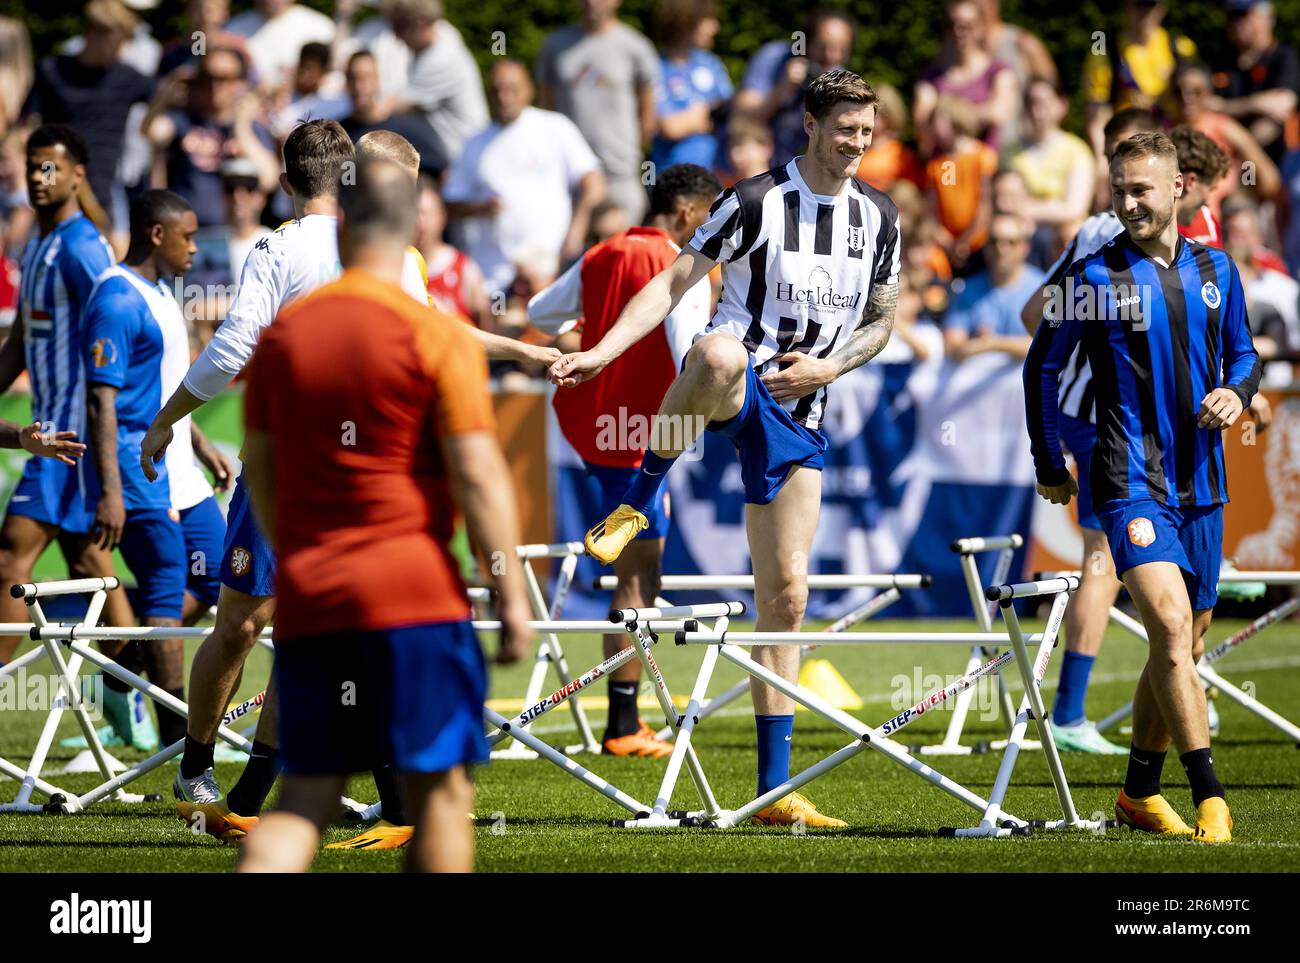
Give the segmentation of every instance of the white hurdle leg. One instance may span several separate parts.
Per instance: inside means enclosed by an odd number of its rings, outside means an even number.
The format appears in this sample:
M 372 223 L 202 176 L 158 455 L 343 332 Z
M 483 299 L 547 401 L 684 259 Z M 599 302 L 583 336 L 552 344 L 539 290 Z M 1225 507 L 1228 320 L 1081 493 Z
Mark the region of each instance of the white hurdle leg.
M 1225 679 L 1208 665 L 1197 666 L 1198 673 L 1204 682 L 1217 688 L 1227 697 L 1245 709 L 1277 728 L 1300 746 L 1300 728 L 1253 697 Z

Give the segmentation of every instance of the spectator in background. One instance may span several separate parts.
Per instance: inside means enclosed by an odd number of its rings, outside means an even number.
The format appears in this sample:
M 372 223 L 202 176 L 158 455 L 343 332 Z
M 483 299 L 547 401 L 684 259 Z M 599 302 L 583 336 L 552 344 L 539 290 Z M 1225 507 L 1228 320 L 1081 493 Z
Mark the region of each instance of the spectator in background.
M 728 177 L 722 179 L 723 186 L 730 186 L 739 180 L 761 174 L 773 167 L 774 140 L 771 130 L 764 124 L 743 115 L 731 117 L 726 129 L 727 165 L 730 170 Z
M 425 259 L 427 270 L 427 286 L 433 305 L 448 314 L 457 315 L 490 332 L 494 330 L 482 271 L 469 256 L 444 240 L 443 236 L 447 223 L 446 209 L 437 182 L 427 174 L 420 174 L 418 208 L 415 244 Z
M 1032 339 L 1025 331 L 1020 319 L 1021 310 L 1030 297 L 1039 290 L 1046 275 L 1027 263 L 1031 225 L 1025 218 L 1007 214 L 999 214 L 993 218 L 986 253 L 987 270 L 966 278 L 960 289 L 955 283 L 952 303 L 944 319 L 945 355 L 956 361 L 963 361 L 980 354 L 998 351 L 1022 362 L 1027 355 Z
M 1016 75 L 1020 90 L 1027 88 L 1031 78 L 1045 78 L 1059 85 L 1059 77 L 1056 66 L 1050 53 L 1039 37 L 1025 28 L 1001 20 L 1000 0 L 976 0 L 976 5 L 982 16 L 984 23 L 985 46 L 993 58 L 1008 65 Z
M 970 0 L 958 0 L 947 7 L 947 15 L 952 47 L 952 59 L 948 64 L 940 61 L 929 67 L 915 86 L 914 117 L 922 156 L 930 156 L 936 148 L 932 117 L 939 97 L 961 98 L 969 104 L 976 120 L 976 136 L 995 148 L 1013 133 L 1007 129 L 1013 122 L 1019 106 L 1020 93 L 1015 74 L 1009 66 L 991 56 L 986 48 L 985 21 L 978 7 Z
M 1130 107 L 1152 110 L 1163 121 L 1172 121 L 1177 112 L 1174 97 L 1174 77 L 1179 68 L 1197 57 L 1197 47 L 1191 39 L 1161 26 L 1166 13 L 1165 4 L 1148 0 L 1124 0 L 1124 24 L 1117 38 L 1107 38 L 1104 52 L 1090 54 L 1084 64 L 1082 86 L 1087 111 L 1089 140 L 1099 161 L 1104 157 L 1104 129 L 1113 112 Z
M 374 54 L 368 50 L 359 50 L 348 59 L 345 75 L 347 97 L 352 110 L 339 122 L 354 143 L 367 133 L 379 129 L 387 129 L 399 134 L 412 144 L 420 155 L 420 172 L 439 178 L 448 166 L 448 158 L 440 142 L 422 115 L 415 111 L 393 114 L 382 94 L 380 78 L 381 68 Z
M 656 31 L 662 50 L 661 81 L 656 90 L 656 109 L 659 130 L 653 141 L 651 160 L 657 171 L 679 163 L 693 163 L 711 170 L 715 165 L 718 143 L 714 130 L 714 119 L 729 102 L 733 94 L 732 83 L 722 62 L 711 50 L 719 25 L 711 0 L 660 0 L 655 17 Z
M 1249 186 L 1253 187 L 1264 200 L 1277 197 L 1281 187 L 1280 176 L 1276 166 L 1247 129 L 1234 119 L 1209 108 L 1213 99 L 1210 72 L 1199 65 L 1188 65 L 1179 70 L 1175 82 L 1182 122 L 1207 135 L 1228 157 L 1228 168 L 1235 176 L 1223 178 L 1211 193 L 1207 203 L 1217 214 L 1222 198 L 1246 182 L 1246 173 L 1250 172 Z
M 901 95 L 895 87 L 885 84 L 874 85 L 878 99 L 871 145 L 861 159 L 856 175 L 859 180 L 888 194 L 899 180 L 905 180 L 919 187 L 923 184 L 923 175 L 915 154 L 904 142 L 908 125 L 908 114 Z
M 592 211 L 586 246 L 589 248 L 631 227 L 625 211 L 615 202 L 607 198 L 596 204 Z
M 926 201 L 921 192 L 909 181 L 900 181 L 894 188 L 890 195 L 898 210 L 903 244 L 903 255 L 906 265 L 913 271 L 923 271 L 931 278 L 945 285 L 952 279 L 952 268 L 946 253 L 937 242 L 938 228 L 934 219 L 926 214 Z M 928 284 L 917 284 L 913 286 L 918 293 L 924 293 Z
M 828 70 L 846 66 L 855 42 L 856 25 L 844 11 L 824 8 L 812 11 L 805 25 L 806 51 L 793 47 L 789 40 L 776 40 L 763 44 L 751 59 L 734 102 L 733 117 L 746 116 L 772 128 L 774 143 L 773 167 L 782 166 L 807 149 L 807 136 L 803 129 L 804 91 L 809 82 Z
M 991 181 L 993 214 L 1013 214 L 1022 216 L 1031 203 L 1029 190 L 1024 176 L 1019 170 L 1004 166 L 998 170 Z M 1044 271 L 1048 269 L 1073 237 L 1079 225 L 1074 223 L 1060 225 L 1059 229 L 1036 224 L 1031 234 L 1027 260 L 1030 265 Z
M 96 199 L 110 217 L 114 243 L 124 249 L 129 233 L 127 193 L 118 175 L 118 163 L 125 142 L 128 115 L 133 104 L 150 100 L 155 82 L 122 60 L 123 49 L 136 30 L 137 18 L 118 0 L 93 0 L 85 6 L 85 42 L 80 54 L 48 56 L 39 62 L 34 86 L 24 108 L 30 127 L 42 123 L 68 123 L 84 136 L 91 152 L 86 176 Z
M 1300 56 L 1294 48 L 1278 42 L 1274 34 L 1275 13 L 1272 4 L 1261 0 L 1228 0 L 1229 36 L 1237 55 L 1231 61 L 1217 64 L 1213 77 L 1214 97 L 1207 106 L 1211 109 L 1230 116 L 1245 126 L 1273 161 L 1279 164 L 1286 150 L 1286 126 L 1297 108 L 1297 100 L 1300 95 Z
M 440 154 L 452 163 L 458 158 L 467 139 L 484 128 L 489 119 L 482 81 L 478 68 L 457 29 L 444 18 L 440 0 L 391 0 L 385 9 L 397 35 L 410 50 L 411 59 L 406 88 L 388 105 L 393 113 L 402 113 L 413 109 L 423 116 L 441 147 Z
M 142 124 L 142 131 L 164 158 L 165 184 L 154 184 L 177 192 L 192 205 L 201 227 L 226 225 L 227 212 L 221 174 L 222 164 L 231 157 L 244 156 L 255 166 L 260 189 L 270 196 L 279 183 L 281 166 L 271 133 L 254 119 L 259 103 L 247 86 L 247 65 L 238 51 L 228 48 L 210 48 L 193 79 L 187 83 L 184 109 L 167 109 L 181 80 L 175 75 L 161 85 Z
M 333 62 L 346 63 L 351 56 L 360 50 L 367 50 L 374 55 L 379 69 L 380 90 L 383 97 L 396 97 L 406 88 L 412 54 L 394 30 L 391 18 L 391 3 L 386 0 L 338 0 L 335 6 L 335 36 Z M 381 6 L 384 15 L 365 20 L 354 28 L 353 21 L 362 5 Z
M 331 43 L 334 36 L 334 24 L 331 18 L 312 9 L 288 0 L 256 0 L 256 8 L 232 18 L 225 26 L 227 31 L 245 38 L 259 88 L 269 92 L 290 88 L 300 52 L 304 44 L 312 42 Z
M 1284 156 L 1281 171 L 1284 193 L 1284 206 L 1287 215 L 1281 218 L 1280 237 L 1284 259 L 1291 273 L 1300 277 L 1300 149 L 1290 152 Z
M 0 17 L 0 139 L 4 138 L 18 121 L 23 104 L 33 84 L 35 76 L 31 43 L 27 30 L 22 21 L 8 17 Z
M 947 255 L 957 276 L 979 269 L 979 263 L 971 259 L 985 243 L 991 215 L 991 179 L 998 166 L 997 151 L 977 138 L 980 123 L 976 112 L 967 100 L 941 94 L 930 117 L 935 152 L 926 167 L 927 193 L 931 209 L 940 226 L 937 239 Z
M 226 47 L 238 50 L 250 65 L 250 79 L 255 85 L 258 80 L 245 37 L 230 32 L 226 27 L 230 17 L 230 0 L 186 0 L 186 15 L 191 27 L 190 32 L 173 41 L 164 50 L 158 70 L 159 76 L 166 77 L 178 69 L 183 71 L 182 76 L 192 76 L 197 70 L 198 60 L 209 48 Z
M 583 249 L 592 209 L 607 193 L 597 159 L 573 122 L 561 114 L 532 106 L 534 90 L 527 69 L 519 61 L 503 58 L 492 65 L 488 86 L 492 123 L 470 139 L 449 172 L 443 193 L 451 219 L 461 219 L 468 252 L 484 272 L 490 293 L 507 291 L 523 268 L 536 272 L 532 288 L 545 287 L 558 267 L 578 256 Z
M 1169 135 L 1177 151 L 1179 169 L 1183 178 L 1183 192 L 1176 202 L 1176 216 L 1179 232 L 1182 236 L 1216 248 L 1222 248 L 1222 232 L 1218 217 L 1208 202 L 1215 186 L 1228 170 L 1228 157 L 1206 134 L 1184 125 L 1173 129 Z
M 338 87 L 336 75 L 331 83 L 331 46 L 318 42 L 311 42 L 303 45 L 294 77 L 290 101 L 276 113 L 271 126 L 272 133 L 282 141 L 299 122 L 310 119 L 340 120 L 351 111 L 351 101 Z
M 1007 165 L 1021 174 L 1029 191 L 1025 207 L 1019 212 L 1041 226 L 1069 231 L 1069 236 L 1089 214 L 1095 180 L 1095 167 L 1091 150 L 1085 141 L 1061 128 L 1069 104 L 1057 86 L 1045 78 L 1033 78 L 1025 93 L 1025 137 L 1007 152 Z
M 1285 360 L 1275 360 L 1279 354 L 1300 352 L 1300 283 L 1288 275 L 1275 254 L 1265 247 L 1260 212 L 1248 196 L 1235 195 L 1223 205 L 1224 248 L 1237 265 L 1248 304 L 1248 310 L 1257 347 L 1264 363 L 1264 385 L 1268 387 L 1284 387 L 1293 381 L 1293 366 Z
M 536 64 L 540 107 L 567 115 L 576 125 L 599 160 L 607 184 L 608 196 L 623 208 L 632 222 L 639 224 L 648 206 L 647 186 L 642 175 L 643 148 L 656 132 L 655 91 L 660 81 L 660 62 L 652 45 L 643 35 L 616 19 L 621 0 L 580 0 L 580 23 L 554 31 L 545 38 Z

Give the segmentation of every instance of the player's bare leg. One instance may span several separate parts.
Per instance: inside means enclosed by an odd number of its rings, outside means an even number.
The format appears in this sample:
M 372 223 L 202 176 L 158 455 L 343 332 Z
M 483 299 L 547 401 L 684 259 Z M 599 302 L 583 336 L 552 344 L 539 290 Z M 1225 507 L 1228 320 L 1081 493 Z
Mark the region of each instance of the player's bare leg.
M 306 872 L 314 859 L 324 828 L 329 825 L 337 814 L 339 799 L 346 787 L 346 776 L 291 776 L 285 779 L 277 809 L 263 818 L 249 834 L 242 845 L 236 871 L 243 873 L 269 873 Z M 467 823 L 462 810 L 461 821 Z
M 115 574 L 111 553 L 92 542 L 88 534 L 61 532 L 58 536 L 59 546 L 68 566 L 70 578 L 110 577 Z M 131 626 L 137 623 L 124 588 L 119 587 L 107 593 L 102 617 L 105 624 L 113 626 Z M 125 643 L 106 640 L 98 643 L 98 647 L 107 655 L 114 658 L 123 647 Z
M 141 645 L 142 661 L 150 682 L 184 702 L 184 642 L 180 639 L 153 639 Z M 183 739 L 186 731 L 186 722 L 184 718 L 166 707 L 155 704 L 155 710 L 158 721 L 158 732 L 161 745 L 170 745 Z M 173 628 L 179 627 L 182 620 L 166 617 L 149 617 L 144 620 L 147 626 Z
M 632 659 L 613 673 L 609 680 L 610 703 L 609 718 L 602 742 L 603 750 L 612 755 L 662 758 L 671 754 L 672 744 L 657 737 L 652 729 L 639 719 L 636 702 L 642 671 L 640 660 Z M 612 608 L 650 607 L 659 594 L 661 582 L 661 563 L 664 539 L 642 539 L 632 541 L 614 563 L 614 571 L 618 581 L 612 599 Z M 624 632 L 603 635 L 603 654 L 607 659 L 626 647 L 628 637 Z
M 0 621 L 11 623 L 22 623 L 30 620 L 25 602 L 10 595 L 9 586 L 29 582 L 36 562 L 49 544 L 58 536 L 59 528 L 24 516 L 7 514 L 0 528 Z M 23 636 L 0 637 L 0 664 L 10 662 Z
M 1067 652 L 1081 658 L 1064 657 L 1051 718 L 1052 730 L 1058 748 L 1104 754 L 1127 755 L 1127 750 L 1106 740 L 1084 714 L 1084 697 L 1087 686 L 1087 675 L 1102 646 L 1109 619 L 1109 610 L 1114 604 L 1122 585 L 1116 575 L 1107 537 L 1100 529 L 1083 528 L 1084 552 L 1079 586 L 1067 607 L 1064 622 Z
M 408 872 L 472 872 L 474 853 L 473 826 L 464 814 L 473 810 L 475 796 L 473 785 L 462 765 L 442 773 L 430 774 L 404 774 L 402 786 L 407 808 L 415 817 L 415 832 L 407 853 L 406 868 Z
M 687 354 L 682 371 L 671 385 L 662 402 L 652 430 L 651 445 L 643 461 L 642 472 L 644 484 L 639 480 L 629 491 L 629 497 L 639 502 L 642 494 L 653 496 L 652 486 L 662 483 L 661 476 L 671 462 L 691 446 L 711 421 L 725 421 L 739 414 L 745 399 L 745 377 L 750 354 L 736 337 L 723 333 L 714 333 L 701 337 Z M 622 506 L 588 533 L 585 543 L 590 554 L 605 564 L 611 564 L 648 524 L 644 514 L 630 503 Z
M 809 556 L 817 526 L 821 501 L 822 481 L 821 471 L 797 466 L 792 469 L 779 493 L 769 505 L 746 504 L 746 525 L 755 581 L 756 631 L 800 632 L 808 596 L 807 580 Z M 751 677 L 750 685 L 756 720 L 759 751 L 758 794 L 762 794 L 787 780 L 795 706 L 793 699 Z M 765 824 L 788 824 L 799 822 L 811 827 L 844 827 L 846 823 L 820 814 L 801 794 L 794 793 L 757 813 L 754 819 Z M 756 662 L 788 681 L 797 682 L 800 664 L 799 646 L 755 646 L 751 655 Z
M 1149 656 L 1134 697 L 1133 736 L 1128 775 L 1116 807 L 1120 821 L 1157 833 L 1183 835 L 1191 831 L 1159 794 L 1159 773 L 1169 744 L 1176 746 L 1192 787 L 1198 810 L 1196 838 L 1208 841 L 1228 841 L 1231 837 L 1231 819 L 1211 759 L 1204 689 L 1195 668 L 1196 639 L 1210 624 L 1205 611 L 1193 613 L 1181 569 L 1172 562 L 1159 561 L 1137 566 L 1124 573 L 1123 580 L 1138 608 L 1149 639 Z

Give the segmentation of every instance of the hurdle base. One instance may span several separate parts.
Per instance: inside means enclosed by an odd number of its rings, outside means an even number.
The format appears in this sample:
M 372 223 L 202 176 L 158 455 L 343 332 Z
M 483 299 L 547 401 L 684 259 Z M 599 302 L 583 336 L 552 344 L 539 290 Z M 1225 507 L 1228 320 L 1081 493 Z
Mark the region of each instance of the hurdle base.
M 939 836 L 947 838 L 1006 838 L 1016 836 L 1030 836 L 1033 831 L 1032 827 L 1026 826 L 984 826 L 965 828 L 944 827 L 939 830 Z
M 532 760 L 539 758 L 539 754 L 520 745 L 516 742 L 511 748 L 491 751 L 490 755 L 490 759 L 495 760 L 517 761 Z

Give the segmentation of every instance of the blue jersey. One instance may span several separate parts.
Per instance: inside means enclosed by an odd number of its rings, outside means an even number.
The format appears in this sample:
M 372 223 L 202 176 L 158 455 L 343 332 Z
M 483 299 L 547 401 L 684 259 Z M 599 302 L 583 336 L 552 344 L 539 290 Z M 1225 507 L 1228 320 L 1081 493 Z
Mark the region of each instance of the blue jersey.
M 1059 485 L 1068 477 L 1058 437 L 1058 379 L 1076 344 L 1081 344 L 1091 367 L 1096 408 L 1097 440 L 1089 471 L 1094 503 L 1149 498 L 1172 507 L 1218 506 L 1228 501 L 1220 430 L 1197 427 L 1201 400 L 1218 387 L 1229 387 L 1248 405 L 1258 387 L 1261 369 L 1249 328 L 1243 288 L 1235 265 L 1227 253 L 1181 238 L 1172 264 L 1164 268 L 1142 252 L 1125 232 L 1070 268 L 1034 339 L 1024 370 L 1028 422 L 1037 477 L 1043 485 Z
M 186 508 L 212 493 L 204 480 L 189 501 L 178 498 L 178 467 L 193 463 L 188 418 L 174 427 L 175 438 L 159 468 L 159 479 L 151 484 L 140 469 L 141 441 L 155 415 L 180 382 L 189 364 L 189 339 L 181 310 L 165 284 L 150 282 L 122 263 L 104 272 L 93 290 L 86 312 L 83 349 L 88 383 L 116 387 L 117 452 L 124 504 L 129 509 L 152 509 Z
M 656 114 L 661 118 L 705 102 L 712 111 L 732 98 L 733 92 L 732 84 L 724 66 L 718 57 L 710 52 L 696 48 L 689 53 L 685 61 L 678 62 L 666 57 L 661 59 L 662 73 L 661 81 L 656 90 Z M 651 160 L 659 170 L 678 163 L 694 163 L 709 169 L 713 168 L 718 148 L 718 141 L 714 133 L 695 133 L 675 142 L 657 134 L 651 149 Z
M 23 325 L 25 361 L 29 377 L 34 419 L 57 430 L 69 430 L 84 438 L 86 402 L 83 357 L 84 310 L 97 277 L 114 262 L 111 248 L 90 220 L 78 211 L 47 235 L 30 239 L 21 258 L 20 315 Z

